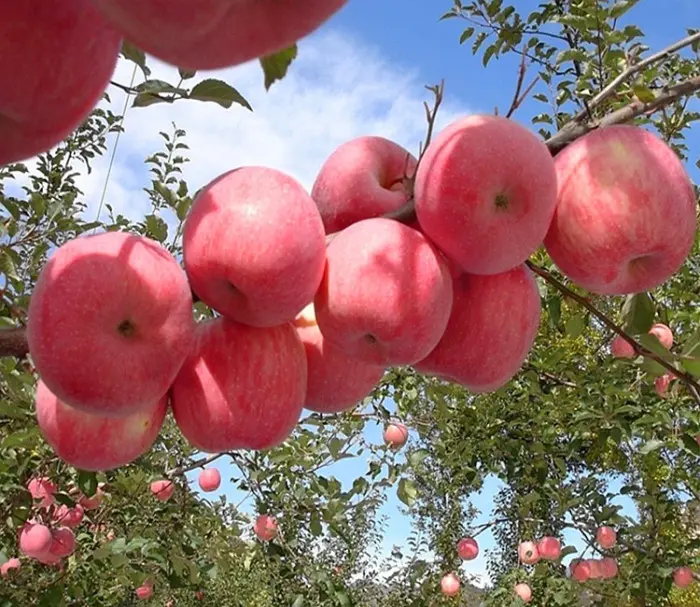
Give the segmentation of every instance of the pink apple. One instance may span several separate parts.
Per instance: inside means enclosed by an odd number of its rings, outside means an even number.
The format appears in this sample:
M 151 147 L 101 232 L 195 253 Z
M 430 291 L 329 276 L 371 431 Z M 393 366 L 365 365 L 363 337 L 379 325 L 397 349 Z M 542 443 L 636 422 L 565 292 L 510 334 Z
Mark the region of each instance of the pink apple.
M 428 147 L 418 169 L 415 184 L 415 198 L 416 212 L 421 229 L 435 244 L 466 271 L 473 274 L 496 274 L 505 272 L 523 263 L 540 245 L 549 227 L 554 211 L 557 189 L 553 159 L 544 143 L 531 131 L 510 119 L 489 115 L 471 115 L 453 122 L 439 134 Z
M 210 70 L 233 66 L 285 49 L 313 32 L 343 6 L 347 0 L 297 0 L 293 2 L 274 0 L 198 0 L 194 11 L 190 0 L 94 0 L 95 4 L 115 23 L 128 39 L 150 54 L 173 65 L 194 70 Z
M 600 570 L 602 579 L 611 579 L 617 576 L 618 572 L 618 567 L 617 563 L 614 558 L 609 557 L 605 557 L 600 560 Z
M 441 590 L 444 595 L 452 597 L 456 596 L 460 591 L 461 583 L 459 579 L 456 574 L 452 573 L 448 573 L 442 577 L 441 582 Z
M 530 565 L 536 564 L 541 558 L 536 544 L 531 541 L 524 541 L 519 544 L 519 549 L 518 551 L 520 560 L 523 564 Z
M 540 323 L 541 307 L 539 290 L 531 272 L 524 264 L 504 273 L 487 276 L 463 274 L 454 279 L 454 302 L 447 327 L 441 340 L 428 356 L 413 365 L 420 373 L 437 376 L 456 382 L 477 393 L 494 391 L 505 385 L 520 369 L 534 343 Z
M 99 101 L 109 82 L 115 68 L 121 44 L 121 36 L 94 7 L 90 0 L 24 0 L 3 3 L 0 12 L 0 37 L 2 41 L 0 81 L 13 84 L 3 86 L 0 92 L 0 166 L 24 160 L 44 152 L 59 143 L 83 122 Z
M 659 341 L 664 348 L 670 349 L 673 344 L 673 334 L 670 328 L 664 324 L 658 323 L 653 325 L 648 334 L 654 335 Z
M 667 396 L 670 384 L 673 379 L 673 375 L 667 373 L 663 375 L 655 378 L 655 390 L 658 396 L 663 398 Z
M 685 588 L 692 584 L 694 580 L 694 575 L 692 569 L 686 566 L 684 566 L 676 569 L 673 574 L 673 579 L 676 586 L 681 588 Z
M 57 490 L 57 485 L 48 478 L 47 477 L 31 478 L 27 484 L 27 488 L 34 500 L 41 500 L 40 506 L 43 508 L 49 508 L 55 501 L 54 495 Z
M 51 554 L 60 558 L 66 557 L 73 553 L 75 549 L 75 536 L 72 530 L 66 527 L 60 527 L 52 530 L 52 542 L 49 551 Z
M 99 415 L 121 416 L 150 409 L 165 395 L 193 343 L 194 329 L 191 292 L 184 273 L 173 256 L 157 242 L 141 236 L 119 232 L 108 232 L 74 239 L 61 246 L 52 256 L 40 274 L 30 301 L 27 336 L 30 352 L 43 382 L 62 402 L 82 411 Z M 76 357 L 80 357 L 81 364 L 74 364 Z
M 384 442 L 394 449 L 400 449 L 406 442 L 408 438 L 408 429 L 403 423 L 391 423 L 384 429 L 383 436 Z
M 591 569 L 589 564 L 586 560 L 576 559 L 570 563 L 570 569 L 571 577 L 575 580 L 579 582 L 584 582 L 591 578 Z
M 79 505 L 86 511 L 93 510 L 99 508 L 104 498 L 104 494 L 102 488 L 103 483 L 100 483 L 96 492 L 94 496 L 88 497 L 81 494 L 78 500 Z
M 601 565 L 601 560 L 592 558 L 586 560 L 589 570 L 589 579 L 600 579 L 603 577 L 603 573 Z
M 47 526 L 35 522 L 29 521 L 23 527 L 20 532 L 19 541 L 19 547 L 21 552 L 33 558 L 37 558 L 37 556 L 49 552 L 52 542 L 52 536 L 51 532 Z
M 515 585 L 514 590 L 515 594 L 524 602 L 527 603 L 531 602 L 532 598 L 532 590 L 530 586 L 526 583 L 519 583 Z
M 53 514 L 53 520 L 59 524 L 69 528 L 74 528 L 80 525 L 84 516 L 84 509 L 82 505 L 78 504 L 71 508 L 64 504 L 58 507 Z
M 256 520 L 253 529 L 258 538 L 262 541 L 269 541 L 276 537 L 278 529 L 277 521 L 274 517 L 267 515 L 259 515 Z
M 320 211 L 326 233 L 337 232 L 361 220 L 379 216 L 398 209 L 411 198 L 405 178 L 415 175 L 416 160 L 405 148 L 383 137 L 363 136 L 351 140 L 338 147 L 324 163 L 316 179 L 311 194 Z
M 69 406 L 59 400 L 40 379 L 36 389 L 36 414 L 39 427 L 44 438 L 62 460 L 79 469 L 91 471 L 110 470 L 129 464 L 149 450 L 157 437 L 165 418 L 168 406 L 168 394 L 163 395 L 158 402 L 151 406 L 118 418 L 88 413 Z
M 0 574 L 4 579 L 10 576 L 12 570 L 21 570 L 21 561 L 17 558 L 10 558 L 0 566 Z
M 350 356 L 370 364 L 389 366 L 412 364 L 425 357 L 437 344 L 446 328 L 453 301 L 452 280 L 447 266 L 439 253 L 420 232 L 390 219 L 370 218 L 353 224 L 338 234 L 328 246 L 326 272 L 314 301 L 317 321 L 324 338 L 340 347 Z
M 559 188 L 555 215 L 545 241 L 548 253 L 559 269 L 573 281 L 593 293 L 615 295 L 641 292 L 653 289 L 667 280 L 680 268 L 691 250 L 696 230 L 696 207 L 693 186 L 683 164 L 674 151 L 660 138 L 641 127 L 626 125 L 615 125 L 593 130 L 564 149 L 555 159 Z
M 596 534 L 596 540 L 601 547 L 605 549 L 610 549 L 615 546 L 617 537 L 616 533 L 614 529 L 608 526 L 602 526 L 597 529 Z
M 175 488 L 173 481 L 167 480 L 162 479 L 151 482 L 150 489 L 153 495 L 160 501 L 164 502 L 169 500 L 173 493 Z
M 203 301 L 229 319 L 253 326 L 270 327 L 292 320 L 313 298 L 323 275 L 326 253 L 325 237 L 321 217 L 311 197 L 295 179 L 277 170 L 261 167 L 244 167 L 223 174 L 201 190 L 195 199 L 185 223 L 183 234 L 184 263 L 192 288 Z
M 457 544 L 457 550 L 459 557 L 463 560 L 473 560 L 478 556 L 479 552 L 479 548 L 478 544 L 476 540 L 472 538 L 461 538 Z
M 219 317 L 199 324 L 197 344 L 184 364 L 172 387 L 172 407 L 175 419 L 185 438 L 198 449 L 209 452 L 218 452 L 236 449 L 268 449 L 283 443 L 293 431 L 302 413 L 306 389 L 307 366 L 304 348 L 293 326 L 289 323 L 267 328 L 251 327 Z
M 138 599 L 141 600 L 147 600 L 151 598 L 153 594 L 153 587 L 149 584 L 145 583 L 141 586 L 136 588 L 135 592 Z
M 200 471 L 198 482 L 201 489 L 206 492 L 214 491 L 219 488 L 221 481 L 221 475 L 217 468 L 210 468 Z
M 617 334 L 611 342 L 610 348 L 612 356 L 616 358 L 620 358 L 631 359 L 636 357 L 635 351 L 632 345 L 627 340 Z
M 347 355 L 342 348 L 326 340 L 317 325 L 313 304 L 309 304 L 295 319 L 294 326 L 305 348 L 307 364 L 307 389 L 304 407 L 310 410 L 325 413 L 338 413 L 351 408 L 370 394 L 380 381 L 384 373 L 384 368 L 362 362 Z
M 559 539 L 551 536 L 545 536 L 537 543 L 537 548 L 541 558 L 548 560 L 556 560 L 560 558 L 561 552 L 561 545 Z
M 196 591 L 195 594 L 196 599 L 200 601 L 204 600 L 204 592 L 200 590 L 198 591 Z

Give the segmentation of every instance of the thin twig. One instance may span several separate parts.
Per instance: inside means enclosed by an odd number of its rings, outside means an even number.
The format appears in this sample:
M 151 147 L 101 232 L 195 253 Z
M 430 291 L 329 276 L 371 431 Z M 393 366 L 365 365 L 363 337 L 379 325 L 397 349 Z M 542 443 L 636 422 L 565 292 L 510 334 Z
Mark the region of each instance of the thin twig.
M 165 476 L 172 477 L 185 474 L 185 473 L 200 467 L 203 467 L 222 457 L 227 456 L 234 458 L 234 454 L 230 452 L 222 452 L 208 456 L 195 461 L 185 466 L 179 466 L 167 472 Z
M 700 32 L 699 32 L 682 39 L 641 61 L 629 67 L 615 78 L 611 82 L 589 101 L 589 106 L 592 110 L 596 108 L 616 92 L 619 86 L 631 77 L 648 66 L 661 60 L 666 58 L 677 51 L 700 40 Z M 581 111 L 574 116 L 574 121 L 579 122 L 586 117 L 586 111 Z
M 519 105 L 518 101 L 522 87 L 527 67 L 526 59 L 525 55 L 523 55 L 519 66 L 516 86 L 511 104 L 505 116 L 506 118 L 510 118 L 516 110 Z

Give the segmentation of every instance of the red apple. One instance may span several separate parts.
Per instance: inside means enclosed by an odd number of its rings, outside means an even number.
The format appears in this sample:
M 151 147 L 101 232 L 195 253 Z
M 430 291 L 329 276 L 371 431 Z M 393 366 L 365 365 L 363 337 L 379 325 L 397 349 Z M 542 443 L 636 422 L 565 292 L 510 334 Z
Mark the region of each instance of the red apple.
M 437 344 L 444 333 L 452 306 L 452 280 L 447 266 L 439 253 L 420 232 L 390 219 L 372 218 L 355 223 L 338 234 L 328 246 L 326 272 L 314 301 L 318 325 L 325 339 L 339 346 L 350 356 L 370 364 L 389 366 L 412 364 L 425 357 Z
M 82 505 L 78 504 L 71 508 L 64 504 L 57 508 L 53 515 L 53 520 L 59 524 L 69 528 L 74 528 L 80 525 L 84 516 L 84 509 Z
M 347 410 L 369 395 L 380 381 L 384 373 L 384 368 L 362 362 L 347 355 L 343 349 L 325 339 L 317 324 L 313 304 L 309 304 L 298 316 L 293 324 L 305 348 L 307 364 L 307 388 L 304 408 L 323 413 L 337 413 Z
M 99 101 L 109 82 L 115 68 L 121 44 L 121 36 L 94 7 L 90 0 L 22 0 L 18 2 L 4 2 L 0 11 L 0 38 L 2 42 L 0 72 L 0 81 L 7 83 L 0 91 L 0 166 L 24 160 L 44 152 L 62 141 L 85 120 Z
M 589 563 L 586 560 L 576 559 L 570 563 L 570 569 L 571 577 L 575 580 L 579 582 L 584 582 L 591 578 L 591 571 Z
M 27 336 L 30 352 L 43 382 L 62 402 L 82 411 L 99 415 L 122 416 L 149 409 L 166 394 L 193 342 L 194 330 L 191 292 L 184 273 L 173 256 L 157 242 L 141 236 L 119 232 L 108 232 L 74 239 L 61 246 L 52 256 L 40 274 L 30 301 Z M 81 364 L 74 364 L 78 356 Z
M 160 501 L 164 502 L 169 500 L 173 493 L 175 488 L 173 481 L 167 480 L 162 479 L 151 482 L 150 489 L 153 495 Z
M 274 517 L 267 515 L 259 515 L 256 520 L 253 529 L 258 538 L 263 541 L 269 541 L 276 537 L 278 528 L 277 522 Z
M 524 583 L 519 583 L 515 585 L 514 590 L 515 594 L 524 602 L 527 603 L 531 602 L 532 598 L 532 589 L 528 584 Z
M 383 137 L 363 136 L 348 141 L 335 150 L 324 163 L 316 179 L 311 194 L 320 211 L 326 233 L 337 232 L 361 220 L 379 216 L 397 209 L 406 204 L 411 196 L 404 177 L 411 177 L 415 174 L 416 160 L 405 148 Z
M 44 438 L 62 460 L 79 469 L 91 471 L 111 470 L 130 463 L 148 451 L 153 444 L 162 426 L 168 408 L 168 394 L 164 395 L 152 406 L 118 418 L 88 413 L 69 406 L 59 400 L 40 379 L 36 391 L 36 413 L 39 427 Z
M 456 382 L 477 393 L 494 391 L 505 385 L 520 369 L 534 343 L 540 323 L 541 306 L 538 288 L 531 271 L 523 264 L 505 273 L 487 276 L 463 274 L 454 279 L 454 301 L 450 318 L 443 336 L 435 348 L 423 359 L 412 366 L 421 373 L 438 376 Z
M 78 501 L 79 505 L 86 511 L 93 510 L 99 508 L 104 498 L 104 494 L 102 489 L 103 483 L 99 483 L 95 495 L 88 497 L 82 494 L 79 495 Z
M 561 547 L 560 540 L 551 536 L 544 536 L 537 544 L 538 553 L 542 559 L 551 560 L 556 560 L 560 558 L 561 552 Z
M 195 11 L 190 0 L 94 0 L 95 4 L 114 22 L 129 40 L 148 53 L 173 65 L 194 70 L 210 70 L 233 66 L 283 50 L 314 31 L 343 6 L 347 0 L 297 0 L 293 2 L 274 0 L 197 0 Z
M 200 590 L 199 590 L 195 592 L 195 596 L 197 600 L 201 601 L 204 600 L 204 592 Z
M 325 265 L 326 247 L 322 220 L 312 198 L 295 179 L 277 170 L 261 167 L 244 167 L 223 174 L 201 190 L 195 199 L 185 223 L 183 234 L 183 249 L 185 266 L 192 288 L 203 301 L 229 319 L 253 326 L 268 327 L 291 321 L 312 300 L 321 280 Z
M 478 556 L 479 552 L 479 548 L 478 544 L 476 540 L 472 538 L 461 538 L 457 544 L 457 550 L 459 557 L 463 560 L 473 560 Z
M 405 444 L 408 438 L 408 429 L 403 423 L 391 423 L 384 429 L 383 436 L 384 442 L 394 449 L 398 450 Z
M 221 481 L 221 473 L 215 468 L 210 468 L 200 471 L 198 482 L 201 489 L 206 492 L 214 491 L 219 488 Z
M 602 526 L 597 529 L 596 534 L 596 539 L 598 543 L 602 548 L 606 549 L 610 549 L 615 546 L 616 542 L 616 533 L 614 529 L 608 526 Z
M 656 336 L 659 341 L 664 348 L 669 349 L 672 347 L 674 338 L 673 339 L 673 334 L 670 328 L 664 324 L 657 323 L 652 326 L 649 332 L 649 334 Z
M 545 241 L 547 251 L 558 268 L 572 280 L 593 293 L 616 295 L 641 292 L 653 289 L 667 280 L 680 268 L 691 250 L 696 230 L 696 206 L 693 186 L 683 164 L 674 151 L 660 138 L 641 127 L 626 125 L 615 125 L 593 130 L 564 149 L 555 159 L 559 188 L 555 215 Z
M 60 558 L 66 557 L 74 552 L 76 542 L 75 540 L 75 536 L 72 530 L 66 527 L 59 527 L 52 530 L 52 542 L 49 551 L 51 554 Z
M 436 245 L 470 274 L 498 274 L 519 266 L 539 247 L 549 227 L 554 211 L 557 189 L 553 159 L 544 143 L 531 131 L 510 119 L 489 115 L 471 115 L 453 122 L 439 134 L 428 147 L 418 169 L 415 184 L 415 198 L 416 212 L 421 229 Z
M 303 408 L 306 389 L 307 366 L 304 348 L 293 326 L 289 323 L 267 328 L 251 327 L 219 317 L 199 324 L 197 344 L 184 364 L 172 387 L 172 408 L 177 423 L 185 438 L 194 446 L 202 451 L 217 452 L 239 449 L 269 449 L 284 442 L 296 426 Z
M 600 579 L 603 577 L 603 573 L 601 565 L 601 560 L 592 558 L 586 560 L 589 570 L 589 579 Z
M 672 375 L 668 373 L 663 375 L 655 378 L 655 390 L 658 396 L 663 398 L 667 396 L 670 384 L 673 379 Z
M 616 335 L 611 342 L 610 348 L 612 356 L 616 358 L 620 358 L 631 359 L 636 357 L 635 351 L 632 345 L 622 337 L 618 335 Z
M 461 584 L 459 579 L 456 574 L 452 573 L 448 573 L 442 577 L 441 582 L 441 590 L 444 595 L 452 597 L 456 596 L 460 591 Z
M 0 574 L 4 579 L 10 576 L 12 570 L 20 570 L 21 566 L 21 561 L 17 558 L 10 558 L 0 566 Z
M 681 588 L 685 588 L 692 584 L 694 580 L 694 575 L 692 569 L 686 566 L 684 566 L 676 569 L 673 574 L 673 579 L 676 586 Z
M 152 584 L 148 582 L 144 582 L 144 584 L 139 587 L 137 587 L 135 591 L 136 595 L 139 600 L 147 600 L 151 598 L 153 594 L 153 588 Z
M 611 579 L 617 576 L 618 571 L 618 567 L 617 563 L 614 558 L 609 557 L 605 557 L 600 560 L 600 570 L 602 579 Z
M 520 543 L 519 548 L 519 557 L 522 563 L 528 565 L 536 564 L 541 558 L 536 544 L 531 541 L 525 541 Z
M 19 539 L 19 545 L 20 551 L 30 557 L 35 558 L 46 553 L 50 550 L 53 538 L 51 532 L 47 526 L 29 520 L 23 527 L 20 532 Z
M 46 477 L 41 477 L 39 478 L 33 478 L 28 481 L 27 488 L 34 500 L 41 500 L 40 508 L 49 508 L 55 501 L 54 495 L 57 490 L 57 485 L 48 478 Z

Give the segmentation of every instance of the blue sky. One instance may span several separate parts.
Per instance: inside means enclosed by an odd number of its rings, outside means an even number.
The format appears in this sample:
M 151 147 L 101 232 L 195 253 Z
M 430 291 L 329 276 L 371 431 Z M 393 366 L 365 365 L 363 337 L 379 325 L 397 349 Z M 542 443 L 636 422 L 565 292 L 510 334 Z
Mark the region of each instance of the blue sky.
M 519 61 L 515 56 L 493 61 L 484 69 L 479 58 L 472 58 L 469 43 L 461 48 L 458 41 L 463 25 L 458 19 L 438 22 L 439 16 L 451 8 L 452 0 L 350 0 L 347 6 L 323 28 L 300 44 L 300 54 L 288 77 L 266 94 L 258 66 L 254 63 L 214 74 L 235 85 L 256 109 L 253 114 L 236 107 L 228 111 L 210 103 L 180 103 L 129 110 L 124 123 L 125 131 L 116 150 L 110 180 L 106 180 L 108 156 L 97 161 L 91 174 L 80 178 L 89 206 L 88 216 L 95 217 L 106 181 L 106 203 L 134 219 L 148 211 L 150 205 L 142 189 L 150 180 L 142 159 L 161 148 L 158 130 L 170 131 L 172 121 L 187 131 L 191 159 L 184 173 L 193 191 L 228 169 L 245 164 L 263 164 L 291 173 L 309 189 L 323 160 L 341 143 L 356 136 L 371 134 L 387 136 L 417 153 L 418 143 L 424 136 L 425 126 L 422 102 L 431 98 L 423 86 L 446 80 L 446 98 L 438 123 L 439 127 L 468 112 L 492 112 L 497 105 L 504 112 L 511 102 Z M 648 34 L 648 44 L 655 50 L 683 36 L 685 27 L 700 25 L 699 0 L 644 0 L 629 16 Z M 388 554 L 393 544 L 401 544 L 410 532 L 408 519 L 401 514 L 393 491 L 383 512 L 391 518 L 383 551 Z M 473 502 L 483 513 L 477 522 L 487 521 L 497 483 L 493 479 Z M 350 481 L 364 472 L 364 464 L 344 462 L 334 470 L 340 480 Z M 480 536 L 483 555 L 463 568 L 463 572 L 484 575 L 484 552 L 493 541 L 487 533 Z M 526 102 L 514 117 L 528 125 L 530 115 L 540 110 L 538 102 Z M 153 77 L 178 82 L 174 69 L 155 62 Z M 128 85 L 133 73 L 132 64 L 121 62 L 114 79 Z M 226 480 L 221 489 L 233 503 L 244 497 Z M 510 0 L 523 12 L 536 7 L 540 0 Z M 371 423 L 367 429 L 367 440 L 381 442 L 381 429 Z M 111 92 L 114 111 L 121 111 L 124 95 L 115 89 Z M 230 469 L 217 463 L 225 477 Z M 114 150 L 115 138 L 111 138 L 110 153 Z

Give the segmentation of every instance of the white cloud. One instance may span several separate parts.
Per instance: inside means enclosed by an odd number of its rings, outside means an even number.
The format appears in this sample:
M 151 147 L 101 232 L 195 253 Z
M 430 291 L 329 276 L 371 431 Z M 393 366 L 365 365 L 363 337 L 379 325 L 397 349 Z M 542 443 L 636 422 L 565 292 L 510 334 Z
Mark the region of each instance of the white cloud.
M 422 104 L 430 96 L 417 72 L 404 65 L 392 65 L 383 60 L 378 52 L 345 35 L 332 31 L 323 31 L 301 43 L 299 55 L 286 78 L 265 92 L 262 72 L 257 62 L 227 70 L 198 74 L 192 83 L 201 77 L 218 77 L 236 87 L 255 108 L 252 113 L 238 106 L 227 110 L 213 103 L 186 101 L 128 109 L 108 186 L 106 199 L 115 209 L 133 218 L 141 216 L 150 207 L 142 188 L 151 182 L 144 157 L 163 148 L 158 131 L 171 132 L 172 122 L 186 131 L 191 161 L 186 167 L 185 176 L 192 192 L 222 173 L 238 166 L 258 164 L 273 167 L 291 174 L 309 190 L 323 161 L 340 144 L 356 136 L 371 134 L 384 136 L 394 140 L 416 153 L 426 128 Z M 104 186 L 109 153 L 95 164 L 94 171 L 81 182 L 90 207 L 89 217 L 93 218 Z M 151 60 L 152 77 L 178 83 L 177 70 Z M 119 64 L 114 80 L 129 85 L 134 65 L 124 61 Z M 441 111 L 438 125 L 444 125 L 461 111 L 450 99 Z M 122 112 L 125 94 L 113 87 L 110 91 L 113 112 Z

